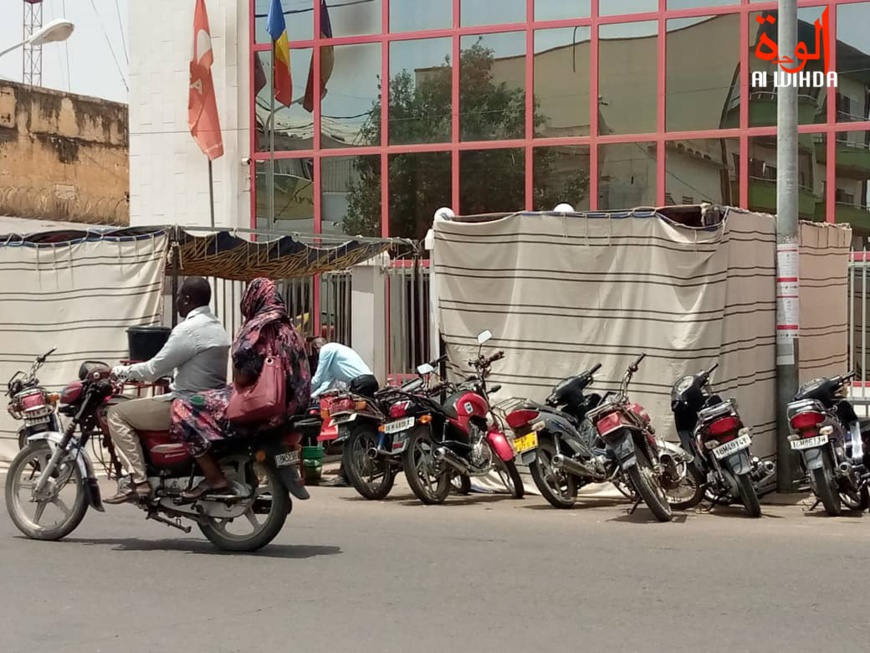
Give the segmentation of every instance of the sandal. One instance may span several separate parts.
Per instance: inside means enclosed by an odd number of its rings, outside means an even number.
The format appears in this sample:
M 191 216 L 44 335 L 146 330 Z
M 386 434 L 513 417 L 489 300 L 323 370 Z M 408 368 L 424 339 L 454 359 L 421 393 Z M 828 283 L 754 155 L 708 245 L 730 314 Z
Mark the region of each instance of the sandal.
M 204 480 L 190 490 L 181 491 L 180 498 L 186 501 L 195 501 L 200 499 L 209 494 L 226 493 L 232 493 L 232 488 L 229 484 L 222 487 L 213 487 L 208 481 Z

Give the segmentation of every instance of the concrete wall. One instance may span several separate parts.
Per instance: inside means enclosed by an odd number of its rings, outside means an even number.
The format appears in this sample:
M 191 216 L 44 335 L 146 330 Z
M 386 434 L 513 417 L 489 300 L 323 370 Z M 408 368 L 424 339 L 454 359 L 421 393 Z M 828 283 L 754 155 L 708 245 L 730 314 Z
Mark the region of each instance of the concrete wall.
M 36 217 L 67 221 L 127 225 L 129 220 L 128 134 L 127 109 L 125 105 L 94 98 L 73 95 L 4 81 L 0 83 L 0 214 L 23 217 Z
M 130 93 L 130 183 L 131 221 L 132 225 L 175 224 L 207 226 L 210 222 L 207 160 L 191 137 L 187 122 L 189 71 L 193 39 L 193 14 L 196 3 L 173 0 L 150 0 L 129 3 Z M 249 105 L 249 27 L 248 2 L 239 0 L 209 0 L 208 9 L 214 55 L 213 75 L 226 155 L 214 162 L 216 226 L 250 227 L 250 169 L 241 162 L 250 152 Z

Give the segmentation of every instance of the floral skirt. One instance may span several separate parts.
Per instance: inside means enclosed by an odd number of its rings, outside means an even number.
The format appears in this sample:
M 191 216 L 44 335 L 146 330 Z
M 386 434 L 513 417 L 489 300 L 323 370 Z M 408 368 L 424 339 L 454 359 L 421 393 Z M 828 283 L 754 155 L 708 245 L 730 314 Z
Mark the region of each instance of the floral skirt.
M 207 452 L 213 441 L 225 439 L 228 425 L 226 411 L 232 392 L 232 384 L 220 389 L 205 391 L 191 397 L 179 398 L 173 401 L 171 412 L 172 422 L 169 433 L 185 444 L 189 453 L 197 458 Z

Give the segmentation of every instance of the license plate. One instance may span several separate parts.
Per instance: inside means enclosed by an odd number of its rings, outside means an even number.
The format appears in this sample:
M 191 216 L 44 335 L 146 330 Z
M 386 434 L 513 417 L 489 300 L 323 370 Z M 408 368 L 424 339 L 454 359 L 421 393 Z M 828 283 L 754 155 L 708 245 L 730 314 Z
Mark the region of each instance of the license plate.
M 538 436 L 535 431 L 524 436 L 518 437 L 514 439 L 514 447 L 517 454 L 520 454 L 538 447 Z
M 294 465 L 298 465 L 299 461 L 299 453 L 295 451 L 283 453 L 275 456 L 275 465 L 277 468 L 281 468 Z
M 739 451 L 746 449 L 751 445 L 751 437 L 748 435 L 742 435 L 737 438 L 713 449 L 713 454 L 716 459 L 720 460 Z
M 384 433 L 389 434 L 396 433 L 407 430 L 413 427 L 416 421 L 415 417 L 410 417 L 385 424 L 384 429 Z
M 819 447 L 828 443 L 828 435 L 821 435 L 813 437 L 790 441 L 791 450 L 802 450 Z
M 394 436 L 391 446 L 391 453 L 396 454 L 402 453 L 405 449 L 407 445 L 409 437 L 407 433 L 400 433 Z

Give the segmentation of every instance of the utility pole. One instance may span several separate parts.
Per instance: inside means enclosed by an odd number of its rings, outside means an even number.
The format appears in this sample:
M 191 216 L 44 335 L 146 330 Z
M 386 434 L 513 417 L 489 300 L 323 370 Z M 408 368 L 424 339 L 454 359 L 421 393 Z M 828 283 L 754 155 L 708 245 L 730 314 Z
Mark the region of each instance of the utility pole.
M 34 45 L 27 43 L 24 47 L 22 80 L 25 85 L 32 86 L 42 86 L 42 45 Z M 33 36 L 37 32 L 43 28 L 43 0 L 24 0 L 23 38 L 25 41 Z
M 799 199 L 798 142 L 798 92 L 796 75 L 783 72 L 781 67 L 779 73 L 791 77 L 792 84 L 780 86 L 777 90 L 777 204 L 776 233 L 777 237 L 776 330 L 777 490 L 783 493 L 795 491 L 796 458 L 790 448 L 788 419 L 786 413 L 787 404 L 792 400 L 798 388 L 799 354 L 798 342 L 799 330 L 799 275 L 798 258 L 799 240 L 798 203 Z M 797 11 L 797 0 L 779 0 L 777 21 L 778 31 L 778 51 L 789 57 L 796 51 L 798 26 Z

